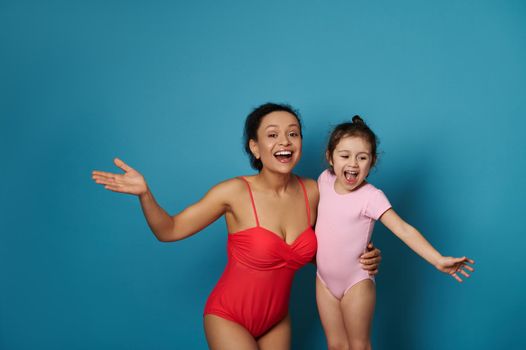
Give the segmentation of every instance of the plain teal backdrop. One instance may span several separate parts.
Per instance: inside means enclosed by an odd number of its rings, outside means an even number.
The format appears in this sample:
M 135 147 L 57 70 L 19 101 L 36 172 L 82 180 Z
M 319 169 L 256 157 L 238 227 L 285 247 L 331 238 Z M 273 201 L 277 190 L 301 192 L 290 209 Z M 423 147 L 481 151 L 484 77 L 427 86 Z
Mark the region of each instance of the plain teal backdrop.
M 159 202 L 172 214 L 200 198 L 211 186 L 227 178 L 253 173 L 242 150 L 241 139 L 243 119 L 252 108 L 267 101 L 288 102 L 300 110 L 304 123 L 304 154 L 297 173 L 314 178 L 324 169 L 323 149 L 330 128 L 356 114 L 362 115 L 380 137 L 381 160 L 369 180 L 387 194 L 397 211 L 420 230 L 445 255 L 467 255 L 477 260 L 475 275 L 462 286 L 424 262 L 379 224 L 373 240 L 383 252 L 373 336 L 375 349 L 524 349 L 525 295 L 524 230 L 526 94 L 526 2 L 517 0 L 424 1 L 21 1 L 0 0 L 0 279 L 0 349 L 206 349 L 202 319 L 203 304 L 225 266 L 226 231 L 223 219 L 183 242 L 158 243 L 144 221 L 136 198 L 107 192 L 91 182 L 91 169 L 115 171 L 111 159 L 117 155 L 144 174 Z M 294 349 L 325 349 L 325 342 L 314 302 L 314 266 L 307 266 L 296 276 L 291 303 Z

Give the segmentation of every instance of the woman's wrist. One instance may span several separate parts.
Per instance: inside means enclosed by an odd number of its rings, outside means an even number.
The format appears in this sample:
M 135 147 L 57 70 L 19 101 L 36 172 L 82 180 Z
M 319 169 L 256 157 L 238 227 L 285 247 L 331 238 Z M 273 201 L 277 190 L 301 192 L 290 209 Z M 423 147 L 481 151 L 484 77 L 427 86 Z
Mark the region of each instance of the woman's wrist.
M 147 185 L 145 191 L 141 193 L 138 195 L 141 201 L 146 200 L 148 200 L 152 198 L 153 196 L 148 186 Z

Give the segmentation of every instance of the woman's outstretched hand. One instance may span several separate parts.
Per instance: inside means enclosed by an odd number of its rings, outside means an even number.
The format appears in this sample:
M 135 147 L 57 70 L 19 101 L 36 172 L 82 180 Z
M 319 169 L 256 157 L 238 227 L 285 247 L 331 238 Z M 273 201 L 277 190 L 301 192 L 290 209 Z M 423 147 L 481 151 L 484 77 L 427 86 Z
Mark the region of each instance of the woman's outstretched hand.
M 362 269 L 366 270 L 369 274 L 371 276 L 378 274 L 378 268 L 382 259 L 381 255 L 381 251 L 377 248 L 374 247 L 372 243 L 369 243 L 367 247 L 367 251 L 360 256 L 360 262 L 362 265 Z
M 470 277 L 470 273 L 474 272 L 474 268 L 471 266 L 476 262 L 466 257 L 457 258 L 451 257 L 442 257 L 435 266 L 440 271 L 449 274 L 459 282 L 463 281 L 461 277 L 457 274 L 459 273 L 467 278 Z
M 104 185 L 105 189 L 117 192 L 137 195 L 141 195 L 147 193 L 148 187 L 144 178 L 140 173 L 129 166 L 119 159 L 115 157 L 114 164 L 125 172 L 124 174 L 117 174 L 99 171 L 96 170 L 92 172 L 92 179 L 98 184 Z

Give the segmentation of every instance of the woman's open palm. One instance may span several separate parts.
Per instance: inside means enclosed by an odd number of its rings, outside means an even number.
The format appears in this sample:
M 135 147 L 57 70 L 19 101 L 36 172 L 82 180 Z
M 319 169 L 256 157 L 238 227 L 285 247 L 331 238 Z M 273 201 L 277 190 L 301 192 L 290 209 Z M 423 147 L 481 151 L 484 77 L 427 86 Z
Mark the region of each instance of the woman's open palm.
M 124 174 L 117 174 L 99 171 L 96 170 L 92 172 L 92 177 L 95 182 L 102 185 L 107 189 L 116 192 L 138 195 L 146 193 L 148 188 L 145 179 L 140 173 L 129 166 L 119 159 L 115 157 L 114 164 L 125 172 Z

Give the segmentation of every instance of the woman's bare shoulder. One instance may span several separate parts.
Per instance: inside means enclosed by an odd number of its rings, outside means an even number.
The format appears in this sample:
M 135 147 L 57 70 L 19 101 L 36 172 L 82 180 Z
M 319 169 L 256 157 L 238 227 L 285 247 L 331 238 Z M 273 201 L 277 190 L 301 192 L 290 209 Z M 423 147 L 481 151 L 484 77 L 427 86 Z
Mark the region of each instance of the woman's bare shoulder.
M 213 187 L 212 187 L 211 191 L 215 192 L 218 194 L 226 195 L 228 196 L 237 193 L 247 187 L 243 180 L 239 177 L 235 177 L 233 178 L 227 179 L 219 183 Z
M 309 195 L 309 197 L 316 198 L 316 200 L 319 196 L 317 181 L 313 179 L 305 177 L 300 177 L 305 186 L 306 190 Z

